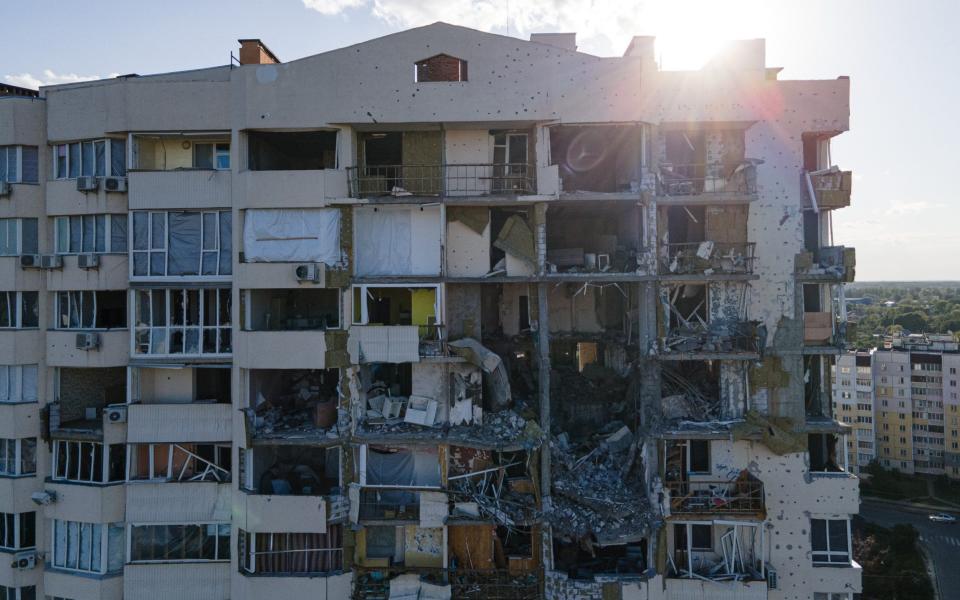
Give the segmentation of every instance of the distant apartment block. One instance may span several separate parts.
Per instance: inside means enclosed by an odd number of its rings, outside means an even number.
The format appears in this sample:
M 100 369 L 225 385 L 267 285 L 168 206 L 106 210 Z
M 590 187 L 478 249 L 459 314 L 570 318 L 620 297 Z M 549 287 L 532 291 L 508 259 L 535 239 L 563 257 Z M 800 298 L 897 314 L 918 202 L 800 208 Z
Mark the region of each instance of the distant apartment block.
M 859 507 L 858 469 L 874 452 L 880 424 L 860 421 L 860 359 L 846 356 L 844 284 L 854 279 L 855 253 L 833 239 L 831 214 L 850 203 L 852 174 L 831 164 L 830 140 L 849 128 L 849 79 L 786 81 L 766 62 L 764 40 L 741 41 L 700 71 L 674 72 L 657 68 L 652 37 L 635 37 L 622 57 L 600 58 L 577 51 L 575 34 L 536 34 L 528 41 L 437 23 L 282 64 L 260 40 L 241 40 L 238 65 L 11 91 L 0 97 L 0 546 L 0 590 L 8 600 L 249 600 L 266 598 L 363 599 L 852 599 L 861 589 L 861 569 L 852 556 L 849 524 Z M 934 408 L 903 410 L 927 431 L 906 430 L 904 448 L 928 451 Z M 915 368 L 906 358 L 907 383 L 930 391 L 934 370 Z M 837 366 L 846 398 L 834 408 L 830 374 Z

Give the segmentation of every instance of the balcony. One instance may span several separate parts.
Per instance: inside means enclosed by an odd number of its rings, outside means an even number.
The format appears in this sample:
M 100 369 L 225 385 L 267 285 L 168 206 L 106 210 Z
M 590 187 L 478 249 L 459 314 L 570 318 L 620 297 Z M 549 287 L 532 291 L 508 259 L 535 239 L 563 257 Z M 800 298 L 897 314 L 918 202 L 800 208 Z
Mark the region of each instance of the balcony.
M 43 508 L 43 513 L 46 518 L 51 519 L 97 523 L 109 523 L 124 521 L 125 493 L 125 486 L 120 483 L 108 485 L 86 484 L 63 481 L 49 481 L 42 488 L 56 494 L 57 500 Z
M 278 206 L 275 198 L 282 198 L 282 206 L 286 208 L 312 208 L 317 206 L 318 202 L 347 198 L 349 193 L 348 179 L 349 175 L 347 169 L 322 169 L 320 170 L 272 170 L 246 171 L 241 176 L 246 186 L 245 199 L 239 208 L 274 208 Z
M 683 204 L 692 203 L 699 195 L 705 203 L 721 202 L 725 200 L 737 200 L 750 199 L 757 194 L 756 177 L 756 161 L 746 160 L 738 164 L 714 163 L 688 164 L 676 164 L 661 161 L 656 178 L 656 193 L 660 204 L 672 203 L 671 198 L 679 199 Z
M 741 275 L 753 273 L 755 243 L 725 243 L 709 241 L 702 242 L 674 243 L 661 246 L 660 275 Z
M 221 522 L 230 520 L 231 492 L 229 483 L 210 481 L 185 481 L 181 482 L 167 481 L 160 482 L 139 481 L 126 484 L 126 504 L 125 521 L 133 523 L 154 523 Z
M 328 521 L 339 521 L 346 518 L 349 508 L 349 500 L 343 496 L 257 494 L 241 492 L 237 506 L 238 514 L 234 517 L 240 519 L 238 527 L 248 531 L 257 532 L 288 531 L 303 529 L 305 523 L 324 524 Z
M 192 442 L 224 442 L 232 439 L 232 408 L 231 404 L 209 403 L 176 404 L 132 404 L 128 406 L 127 436 L 130 442 L 143 443 L 170 442 L 176 440 L 188 440 Z
M 352 362 L 356 364 L 377 363 L 394 363 L 417 362 L 425 358 L 440 358 L 448 356 L 443 325 L 354 325 L 350 327 L 347 347 Z
M 231 172 L 208 169 L 179 169 L 166 171 L 141 170 L 128 172 L 129 190 L 129 210 L 147 209 L 151 210 L 164 209 L 188 209 L 223 208 L 231 206 L 231 188 L 232 176 Z
M 828 172 L 808 173 L 809 183 L 812 187 L 816 200 L 818 210 L 828 210 L 842 208 L 849 206 L 851 201 L 852 183 L 852 171 L 829 170 Z M 807 194 L 807 208 L 812 208 Z
M 666 578 L 665 583 L 666 597 L 673 598 L 681 598 L 688 600 L 767 600 L 768 594 L 768 584 L 764 581 L 749 581 L 745 582 L 733 581 L 705 581 L 697 579 L 688 579 Z
M 765 512 L 763 483 L 757 480 L 748 478 L 739 479 L 731 481 L 683 481 L 667 482 L 666 486 L 670 492 L 670 505 L 672 515 L 685 517 L 694 516 L 702 516 L 708 519 L 712 516 L 723 517 L 744 516 L 762 518 Z
M 60 179 L 46 181 L 46 213 L 50 215 L 111 214 L 125 213 L 128 209 L 127 194 L 111 192 L 106 192 L 102 184 L 96 192 L 87 192 L 77 191 L 77 179 Z
M 420 493 L 413 491 L 398 489 L 365 489 L 361 491 L 359 507 L 359 520 L 363 522 L 401 522 L 420 523 Z
M 52 598 L 95 598 L 99 600 L 121 600 L 125 599 L 124 588 L 124 582 L 119 573 L 111 573 L 103 577 L 96 575 L 90 576 L 85 573 L 48 568 L 42 572 L 44 594 Z
M 803 312 L 804 324 L 804 344 L 806 348 L 825 347 L 833 347 L 839 338 L 835 337 L 834 326 L 834 317 L 832 312 Z
M 533 195 L 537 193 L 536 165 L 524 163 L 476 163 L 472 164 L 404 164 L 348 167 L 350 198 L 360 198 L 382 196 L 468 197 Z
M 520 574 L 504 569 L 470 569 L 460 568 L 452 569 L 396 566 L 382 568 L 354 567 L 354 598 L 385 598 L 399 596 L 401 591 L 411 591 L 414 597 L 453 598 L 459 600 L 534 600 L 542 597 L 541 592 L 543 575 L 541 570 L 529 573 Z M 406 581 L 394 592 L 391 580 L 409 574 L 420 577 L 411 581 Z
M 174 562 L 161 564 L 128 564 L 124 566 L 123 581 L 123 600 L 155 600 L 159 598 L 176 598 L 180 600 L 228 600 L 231 596 L 230 590 L 231 576 L 230 564 L 226 562 L 188 563 L 179 563 Z
M 667 334 L 661 341 L 661 360 L 711 359 L 734 359 L 753 360 L 758 358 L 761 347 L 761 340 L 757 332 L 758 323 L 754 321 L 745 322 L 711 323 L 695 323 L 689 322 L 681 326 L 668 328 Z
M 48 330 L 46 335 L 47 349 L 47 361 L 49 366 L 80 367 L 111 367 L 124 366 L 128 363 L 130 354 L 129 331 L 125 329 L 113 329 L 113 330 L 89 332 L 98 337 L 99 341 L 99 346 L 88 349 L 78 349 L 78 336 L 87 332 L 76 330 Z
M 339 415 L 338 406 L 340 375 L 337 369 L 250 369 L 248 377 L 249 408 L 244 409 L 244 422 L 248 439 L 255 438 L 267 445 L 272 445 L 265 440 L 274 440 L 274 444 L 314 443 L 323 441 L 334 442 L 338 441 L 338 429 Z
M 842 246 L 825 246 L 817 249 L 813 252 L 804 252 L 797 255 L 795 261 L 795 267 L 798 279 L 814 282 L 852 282 L 855 276 L 856 256 L 855 249 Z

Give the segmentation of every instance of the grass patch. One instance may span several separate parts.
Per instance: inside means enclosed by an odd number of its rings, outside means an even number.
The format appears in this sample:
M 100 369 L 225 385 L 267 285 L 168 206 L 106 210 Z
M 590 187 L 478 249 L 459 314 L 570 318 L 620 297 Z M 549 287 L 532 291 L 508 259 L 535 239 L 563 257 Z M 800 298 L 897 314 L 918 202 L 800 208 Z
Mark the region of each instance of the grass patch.
M 909 524 L 899 524 L 889 529 L 866 521 L 862 517 L 854 516 L 852 529 L 854 558 L 863 568 L 863 598 L 873 600 L 933 600 L 933 586 L 922 559 L 918 541 L 918 532 Z
M 927 480 L 900 473 L 899 471 L 883 469 L 882 467 L 872 465 L 865 469 L 870 475 L 869 479 L 861 480 L 861 493 L 891 500 L 901 500 L 928 496 Z
M 953 481 L 944 476 L 939 476 L 934 481 L 934 491 L 938 498 L 954 504 L 960 505 L 960 481 Z

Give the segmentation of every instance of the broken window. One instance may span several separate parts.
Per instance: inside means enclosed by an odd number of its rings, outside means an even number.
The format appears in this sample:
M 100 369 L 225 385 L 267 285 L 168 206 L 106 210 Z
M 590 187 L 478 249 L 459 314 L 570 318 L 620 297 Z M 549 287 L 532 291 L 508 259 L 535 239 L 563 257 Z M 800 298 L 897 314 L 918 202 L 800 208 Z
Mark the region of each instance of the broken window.
M 340 448 L 321 448 L 309 446 L 258 446 L 251 449 L 241 449 L 241 455 L 245 456 L 243 486 L 246 490 L 267 495 L 298 495 L 325 496 L 335 494 L 340 488 Z
M 127 291 L 94 291 L 74 291 L 60 292 L 56 294 L 58 316 L 56 325 L 56 329 L 77 329 L 81 330 L 126 328 L 127 315 Z
M 205 288 L 201 289 L 143 289 L 136 292 L 134 346 L 135 354 L 172 355 L 224 355 L 232 352 L 231 331 L 231 290 L 227 288 Z
M 36 438 L 23 438 L 21 439 L 0 439 L 0 475 L 9 476 L 31 475 L 36 473 Z
M 0 513 L 0 549 L 9 550 L 20 550 L 36 547 L 36 512 L 25 512 L 23 513 Z
M 826 357 L 819 355 L 807 355 L 803 357 L 804 371 L 804 388 L 805 412 L 808 417 L 822 417 L 829 415 L 829 394 L 825 394 L 824 387 L 827 383 L 825 364 Z
M 0 295 L 0 329 L 29 328 L 38 328 L 39 321 L 38 292 L 21 291 L 23 292 L 3 291 Z
M 505 194 L 532 191 L 528 178 L 531 170 L 528 158 L 529 137 L 527 133 L 517 132 L 491 132 L 493 139 L 493 176 L 491 194 Z
M 220 561 L 230 560 L 230 523 L 205 523 L 195 524 L 130 525 L 130 563 Z
M 373 487 L 393 487 L 440 488 L 440 467 L 438 450 L 434 448 L 394 448 L 375 446 L 366 446 L 361 455 L 361 485 Z
M 662 365 L 661 412 L 663 418 L 670 421 L 687 420 L 703 422 L 721 418 L 723 413 L 720 396 L 720 377 L 721 367 L 719 361 L 701 360 L 671 361 Z
M 0 365 L 0 403 L 36 402 L 38 398 L 37 392 L 38 378 L 38 365 L 34 364 L 24 365 Z
M 247 331 L 284 331 L 336 329 L 340 327 L 340 289 L 260 289 L 247 291 Z
M 366 558 L 371 559 L 387 559 L 391 561 L 395 558 L 397 543 L 397 527 L 393 526 L 370 526 L 364 528 L 365 539 L 366 543 Z
M 550 141 L 551 163 L 558 165 L 564 192 L 590 191 L 597 192 L 628 192 L 639 193 L 642 180 L 642 167 L 646 159 L 643 155 L 644 141 L 643 126 L 622 124 L 599 126 L 555 126 L 550 128 Z
M 842 472 L 843 469 L 838 461 L 838 454 L 837 450 L 840 439 L 839 435 L 828 433 L 813 433 L 808 435 L 809 467 L 810 472 Z
M 354 209 L 354 247 L 356 255 L 356 276 L 393 275 L 436 275 L 440 274 L 441 250 L 440 239 L 441 233 L 440 208 L 436 205 L 429 206 L 363 207 Z
M 51 564 L 61 569 L 99 574 L 114 573 L 122 570 L 124 561 L 124 529 L 122 524 L 106 524 L 56 520 L 52 520 L 53 530 L 52 557 Z M 107 557 L 103 556 L 103 548 L 107 548 Z
M 557 569 L 567 573 L 570 578 L 592 580 L 597 575 L 639 574 L 647 569 L 647 540 L 642 540 L 621 544 L 597 546 L 591 545 L 586 547 L 579 542 L 566 542 L 554 537 L 554 553 Z
M 440 54 L 415 63 L 415 82 L 462 82 L 467 81 L 467 61 L 445 54 Z
M 661 136 L 661 157 L 658 176 L 658 192 L 663 195 L 674 196 L 723 192 L 749 192 L 755 190 L 754 171 L 754 161 L 745 160 L 745 136 L 743 130 L 668 129 Z
M 340 210 L 335 208 L 318 209 L 249 209 L 244 212 L 243 245 L 243 262 L 315 262 L 333 266 L 341 264 L 340 231 L 341 225 Z
M 533 274 L 537 262 L 533 230 L 530 225 L 530 213 L 526 209 L 490 208 L 489 215 L 491 236 L 489 274 L 513 276 Z
M 704 206 L 667 205 L 659 208 L 660 273 L 665 274 L 737 274 L 752 273 L 755 244 L 748 241 L 747 227 L 749 211 L 746 205 Z
M 248 168 L 253 171 L 296 170 L 313 170 L 332 169 L 336 167 L 338 133 L 334 131 L 311 131 L 283 132 L 249 131 L 247 135 L 248 143 Z
M 254 574 L 319 574 L 342 570 L 343 566 L 343 525 L 330 524 L 326 533 L 269 533 L 238 531 L 239 543 L 240 567 L 243 572 Z
M 546 217 L 547 259 L 551 269 L 563 272 L 631 272 L 637 270 L 639 253 L 642 245 L 642 209 L 633 202 L 608 202 L 592 201 L 588 203 L 565 203 L 550 207 Z
M 435 196 L 441 193 L 444 184 L 443 153 L 443 134 L 438 130 L 420 130 L 397 132 L 371 132 L 358 134 L 358 168 L 354 170 L 351 193 L 355 196 L 385 195 L 404 196 L 414 195 Z
M 214 170 L 230 170 L 230 142 L 229 135 L 195 137 L 187 135 L 170 134 L 172 135 L 134 135 L 134 162 L 136 170 L 154 170 L 165 171 L 191 169 Z
M 353 320 L 355 324 L 374 325 L 413 325 L 419 327 L 419 334 L 422 339 L 436 338 L 439 334 L 439 286 L 419 287 L 397 286 L 386 287 L 361 285 L 353 287 Z
M 695 332 L 707 329 L 708 320 L 707 285 L 684 284 L 666 287 L 669 300 L 668 306 L 669 314 L 669 330 L 678 332 L 681 336 L 685 332 Z
M 703 474 L 708 474 L 711 472 L 710 453 L 710 442 L 707 440 L 689 440 L 688 450 L 689 452 L 689 469 L 690 473 Z
M 846 519 L 811 519 L 811 538 L 812 558 L 814 566 L 823 565 L 838 565 L 850 563 L 850 521 Z
M 231 469 L 231 457 L 230 446 L 226 444 L 188 443 L 154 443 L 152 444 L 130 444 L 129 449 L 129 466 L 128 481 L 146 480 L 151 481 L 213 481 L 222 483 L 230 481 Z
M 229 276 L 232 272 L 232 218 L 230 210 L 215 211 L 134 211 L 132 219 L 133 226 L 132 277 Z
M 53 480 L 67 481 L 78 483 L 106 483 L 124 480 L 124 472 L 126 457 L 126 450 L 124 444 L 112 444 L 105 447 L 104 443 L 67 440 L 53 440 Z

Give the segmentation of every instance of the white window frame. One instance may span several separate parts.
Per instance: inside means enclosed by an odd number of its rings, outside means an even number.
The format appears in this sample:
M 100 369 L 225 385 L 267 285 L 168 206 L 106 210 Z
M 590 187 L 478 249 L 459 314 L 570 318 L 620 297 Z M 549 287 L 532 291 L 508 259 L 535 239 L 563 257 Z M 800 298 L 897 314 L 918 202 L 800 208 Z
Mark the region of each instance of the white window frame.
M 227 274 L 220 273 L 219 255 L 222 248 L 220 225 L 220 214 L 225 213 L 230 215 L 231 236 L 234 227 L 232 211 L 228 209 L 184 211 L 179 210 L 153 211 L 140 210 L 130 212 L 128 224 L 129 278 L 134 281 L 165 279 L 173 279 L 179 281 L 230 281 L 232 276 L 232 255 L 231 258 L 231 273 Z M 170 232 L 169 215 L 175 212 L 188 212 L 201 214 L 200 244 L 198 251 L 200 261 L 197 267 L 197 274 L 187 275 L 169 275 L 169 245 L 168 240 Z M 146 249 L 137 249 L 135 245 L 134 214 L 147 214 L 147 238 Z M 204 248 L 205 217 L 210 214 L 214 215 L 215 227 L 214 236 L 215 248 Z M 154 215 L 163 215 L 164 228 L 162 246 L 153 248 Z M 217 275 L 202 275 L 204 254 L 212 254 L 216 256 Z M 153 254 L 163 255 L 164 274 L 160 275 L 150 275 Z M 146 274 L 134 274 L 135 256 L 140 254 L 146 255 Z
M 244 326 L 242 331 L 259 331 L 282 332 L 292 330 L 272 329 L 254 329 L 250 326 L 254 319 L 252 295 L 255 293 L 269 290 L 255 289 L 247 289 L 241 291 L 243 298 L 243 303 L 242 305 L 244 310 L 243 319 Z M 339 289 L 331 288 L 324 289 L 335 289 L 335 294 L 337 305 L 336 311 L 337 319 L 336 325 L 312 331 L 331 331 L 343 329 L 343 298 L 342 293 Z M 284 288 L 282 291 L 289 291 Z M 297 288 L 292 289 L 297 291 Z
M 58 216 L 54 220 L 54 235 L 55 253 L 61 255 L 94 254 L 127 254 L 128 248 L 114 249 L 112 241 L 114 230 L 113 222 L 115 216 L 128 220 L 126 215 L 114 213 L 97 213 L 99 214 Z M 94 221 L 94 231 L 93 250 L 84 250 L 85 235 L 82 220 L 87 217 L 92 217 Z M 72 229 L 69 222 L 76 217 L 81 219 L 81 231 L 80 250 L 76 251 L 70 250 L 72 239 Z M 103 219 L 104 239 L 104 250 L 96 250 L 96 232 L 99 219 Z M 61 228 L 64 228 L 65 235 L 61 238 Z M 66 246 L 62 248 L 62 242 Z
M 852 561 L 852 545 L 851 526 L 849 518 L 825 518 L 811 517 L 811 558 L 813 566 L 828 566 L 832 567 L 843 566 L 849 566 Z M 830 522 L 845 521 L 846 535 L 846 543 L 847 549 L 843 551 L 838 550 L 834 551 L 830 549 Z M 823 521 L 826 525 L 825 535 L 826 549 L 819 550 L 813 547 L 813 521 Z M 814 555 L 827 555 L 828 561 L 819 561 L 813 558 Z M 839 562 L 828 560 L 835 555 L 845 560 Z
M 0 390 L 0 405 L 6 404 L 34 403 L 38 402 L 39 393 L 37 388 L 39 383 L 39 370 L 37 364 L 28 364 L 24 365 L 0 365 L 0 370 L 5 371 L 4 377 L 0 378 L 0 381 L 6 381 L 7 385 L 5 390 Z M 25 367 L 32 371 L 34 396 L 33 398 L 24 398 Z
M 32 549 L 37 547 L 37 526 L 39 520 L 35 512 L 29 511 L 28 512 L 12 513 L 8 513 L 4 512 L 0 513 L 0 519 L 6 520 L 7 515 L 14 515 L 14 546 L 8 546 L 4 545 L 4 540 L 0 538 L 0 549 L 10 551 L 16 551 Z M 34 544 L 31 546 L 20 546 L 22 530 L 22 520 L 25 514 L 34 514 Z
M 242 572 L 250 574 L 256 574 L 256 556 L 260 554 L 266 554 L 273 553 L 273 550 L 256 551 L 256 535 L 266 535 L 273 536 L 279 534 L 286 534 L 288 535 L 300 533 L 298 532 L 255 532 L 242 530 L 238 530 L 238 538 L 243 540 L 240 546 L 246 551 L 238 559 L 239 566 Z M 340 564 L 342 569 L 343 563 L 343 554 L 344 548 L 341 541 L 341 547 L 337 548 L 323 548 L 309 549 L 311 548 L 277 551 L 281 553 L 320 552 L 341 552 Z M 325 535 L 329 536 L 331 524 L 328 524 L 327 531 Z M 270 572 L 274 575 L 283 575 L 283 572 Z M 244 536 L 249 536 L 247 540 Z
M 110 523 L 96 523 L 77 521 L 71 521 L 53 518 L 50 522 L 50 534 L 51 538 L 50 551 L 50 565 L 56 569 L 72 572 L 101 574 L 102 575 L 108 572 L 109 559 L 108 546 Z M 98 569 L 87 569 L 79 568 L 80 552 L 77 552 L 76 566 L 69 566 L 56 564 L 57 558 L 57 526 L 58 522 L 69 529 L 71 523 L 76 524 L 78 532 L 78 543 L 88 545 L 92 564 L 93 559 L 92 550 L 95 540 L 91 539 L 93 535 L 94 526 L 100 526 L 100 564 Z M 87 541 L 82 540 L 84 527 L 88 527 Z M 69 557 L 69 547 L 63 551 L 65 556 Z M 65 538 L 69 545 L 69 532 Z
M 215 454 L 221 457 L 225 454 L 230 457 L 231 447 L 229 442 L 185 442 L 181 443 L 132 443 L 127 445 L 126 460 L 126 483 L 141 483 L 207 481 L 214 481 L 218 483 L 225 483 L 230 481 L 232 475 L 231 471 L 210 462 L 184 447 L 188 444 L 201 445 L 213 445 Z M 134 477 L 132 472 L 138 453 L 145 450 L 148 452 L 148 470 L 147 477 Z M 174 473 L 174 453 L 176 449 L 186 454 L 188 458 L 184 463 L 184 468 L 178 473 Z M 196 472 L 203 463 L 207 465 L 201 474 L 184 480 L 183 476 L 187 465 L 193 465 Z M 157 464 L 156 457 L 157 447 L 167 447 L 165 464 Z M 213 476 L 213 480 L 202 477 L 208 473 Z
M 130 293 L 134 296 L 128 299 L 129 316 L 128 321 L 133 331 L 130 340 L 132 356 L 175 357 L 191 356 L 228 357 L 232 355 L 233 338 L 232 313 L 228 324 L 219 323 L 219 317 L 222 312 L 220 304 L 220 290 L 227 290 L 228 294 L 232 292 L 231 288 L 217 287 L 203 287 L 201 288 L 178 288 L 132 289 Z M 186 325 L 187 302 L 184 302 L 184 313 L 181 317 L 181 324 L 173 326 L 172 311 L 174 294 L 178 293 L 185 294 L 189 291 L 198 291 L 198 325 Z M 180 352 L 170 352 L 173 330 L 180 330 L 184 337 L 184 351 L 186 347 L 186 331 L 194 329 L 199 330 L 198 351 L 194 353 Z M 231 352 L 203 353 L 203 334 L 207 331 L 215 331 L 217 348 L 220 349 L 221 334 L 225 329 L 230 331 Z M 203 295 L 209 293 L 217 293 L 217 325 L 205 325 L 205 304 Z M 165 293 L 165 325 L 153 325 L 154 320 L 152 294 Z M 149 323 L 141 324 L 138 320 L 141 295 L 146 295 L 150 302 L 149 310 L 150 314 Z M 154 353 L 150 351 L 154 346 L 154 335 L 164 335 L 163 343 L 164 353 Z M 141 351 L 137 340 L 138 333 L 147 333 L 147 351 Z
M 39 149 L 37 146 L 25 145 L 0 145 L 0 161 L 6 161 L 7 165 L 6 178 L 1 180 L 13 184 L 39 184 Z M 37 150 L 37 180 L 29 181 L 24 181 L 23 158 L 23 150 L 26 146 Z M 9 175 L 11 162 L 12 155 L 12 163 L 16 170 L 16 177 L 12 179 Z
M 35 476 L 37 472 L 37 438 L 4 438 L 0 439 L 0 457 L 4 457 L 10 449 L 11 445 L 13 446 L 13 458 L 12 469 L 5 457 L 0 459 L 8 463 L 6 467 L 0 468 L 0 477 L 22 477 Z M 29 472 L 23 472 L 23 445 L 25 441 L 32 441 L 34 445 L 34 470 Z
M 20 586 L 20 587 L 0 585 L 0 600 L 26 600 L 22 590 L 28 589 L 32 589 L 33 593 L 32 600 L 44 600 L 36 595 L 36 586 L 34 585 Z M 45 596 L 46 600 L 71 600 L 66 598 L 55 597 L 49 596 Z
M 74 440 L 68 440 L 54 439 L 53 444 L 53 451 L 51 457 L 51 469 L 50 478 L 54 481 L 64 481 L 73 483 L 94 484 L 119 483 L 120 482 L 109 482 L 109 458 L 110 446 L 101 442 Z M 78 457 L 84 453 L 90 453 L 91 461 L 90 478 L 86 479 L 70 477 L 70 471 Z M 101 447 L 101 480 L 95 478 L 93 464 L 97 446 Z M 60 465 L 60 446 L 65 445 L 66 464 Z M 63 468 L 64 475 L 59 475 L 61 465 Z
M 36 326 L 26 327 L 23 326 L 23 294 L 26 292 L 20 291 L 0 291 L 0 294 L 7 294 L 8 302 L 8 308 L 10 305 L 9 298 L 15 298 L 15 310 L 10 315 L 10 321 L 13 325 L 6 327 L 0 326 L 0 330 L 35 329 L 39 329 L 39 314 L 38 317 L 38 323 Z M 38 309 L 39 307 L 39 292 L 31 292 L 37 294 Z
M 66 290 L 55 292 L 54 313 L 55 317 L 53 321 L 51 329 L 59 331 L 101 331 L 124 330 L 129 327 L 102 328 L 96 326 L 98 308 L 97 303 L 98 292 L 111 292 L 116 290 Z M 72 313 L 79 310 L 77 321 L 81 325 L 77 327 L 64 326 L 60 321 L 61 313 L 61 306 L 65 294 L 68 304 L 68 322 L 73 322 Z M 87 298 L 92 298 L 93 305 L 92 314 L 94 322 L 87 327 L 82 322 L 84 311 L 83 306 Z
M 120 141 L 120 138 L 93 138 L 91 139 L 77 140 L 70 142 L 52 144 L 52 158 L 51 171 L 53 180 L 66 180 L 86 176 L 99 177 L 122 176 L 126 174 L 115 174 L 112 170 L 112 140 Z M 90 175 L 84 175 L 84 169 L 83 150 L 85 145 L 93 146 L 93 163 Z M 99 142 L 105 145 L 104 156 L 104 173 L 96 174 L 96 146 Z M 70 176 L 71 167 L 70 146 L 78 144 L 78 157 L 80 164 L 77 170 L 78 176 Z M 66 173 L 60 173 L 58 166 L 58 155 L 60 147 L 64 149 L 65 155 L 64 168 Z M 124 156 L 124 165 L 126 165 L 126 156 Z
M 219 556 L 220 545 L 219 541 L 215 541 L 214 550 L 216 558 L 212 559 L 199 558 L 181 559 L 164 559 L 134 560 L 132 553 L 132 536 L 134 527 L 142 527 L 193 526 L 206 527 L 213 526 L 217 527 L 217 538 L 223 537 L 220 529 L 226 527 L 226 551 L 229 556 L 231 549 L 231 523 L 215 521 L 204 522 L 174 522 L 128 523 L 126 527 L 126 550 L 127 564 L 190 563 L 197 563 L 230 562 L 230 556 L 224 557 Z
M 377 283 L 375 284 L 360 284 L 352 285 L 350 289 L 350 303 L 351 313 L 353 313 L 355 290 L 359 289 L 361 294 L 360 311 L 359 319 L 357 314 L 351 314 L 351 323 L 354 325 L 369 325 L 369 308 L 366 301 L 370 288 L 398 288 L 421 289 L 432 289 L 435 291 L 434 308 L 434 316 L 436 320 L 436 325 L 443 325 L 442 299 L 441 288 L 440 284 L 415 284 L 393 283 Z

